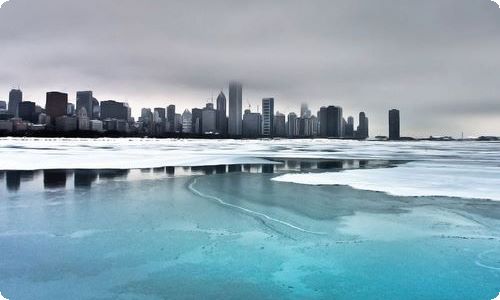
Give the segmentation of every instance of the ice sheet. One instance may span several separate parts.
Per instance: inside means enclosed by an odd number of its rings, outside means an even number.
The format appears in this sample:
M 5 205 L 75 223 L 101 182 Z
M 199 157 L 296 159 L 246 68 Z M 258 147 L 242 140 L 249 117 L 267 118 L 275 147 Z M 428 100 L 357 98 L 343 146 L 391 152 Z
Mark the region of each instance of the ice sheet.
M 100 139 L 14 138 L 0 138 L 0 170 L 27 170 L 69 168 L 96 169 L 116 168 L 120 169 L 139 168 L 149 168 L 167 166 L 186 166 L 232 164 L 258 164 L 267 162 L 262 158 L 300 158 L 323 159 L 370 159 L 399 160 L 427 160 L 445 162 L 475 163 L 500 165 L 500 143 L 462 142 L 389 142 L 334 140 L 323 139 L 309 140 L 210 140 L 168 139 L 133 139 L 129 138 L 115 139 L 108 138 Z
M 446 164 L 435 162 L 415 161 L 392 168 L 347 170 L 343 172 L 311 173 L 301 174 L 286 174 L 272 179 L 276 181 L 313 185 L 346 185 L 358 189 L 382 192 L 399 196 L 441 196 L 480 199 L 488 199 L 500 201 L 500 166 L 490 166 L 482 164 L 466 164 L 450 163 Z

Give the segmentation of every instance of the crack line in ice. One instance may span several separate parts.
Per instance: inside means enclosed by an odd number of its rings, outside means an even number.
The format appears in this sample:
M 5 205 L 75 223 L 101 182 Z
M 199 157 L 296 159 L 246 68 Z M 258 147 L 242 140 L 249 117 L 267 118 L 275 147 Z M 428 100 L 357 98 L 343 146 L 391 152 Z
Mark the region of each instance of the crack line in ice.
M 217 197 L 204 194 L 195 188 L 194 186 L 197 182 L 197 178 L 194 178 L 188 186 L 189 190 L 195 194 L 203 198 L 214 200 L 223 205 L 229 207 L 238 209 L 247 213 L 259 216 L 271 221 L 275 222 L 280 224 L 302 232 L 311 234 L 320 235 L 326 235 L 326 232 L 320 232 L 310 231 L 297 226 L 287 222 L 271 217 L 263 213 L 254 211 L 234 204 L 228 203 Z

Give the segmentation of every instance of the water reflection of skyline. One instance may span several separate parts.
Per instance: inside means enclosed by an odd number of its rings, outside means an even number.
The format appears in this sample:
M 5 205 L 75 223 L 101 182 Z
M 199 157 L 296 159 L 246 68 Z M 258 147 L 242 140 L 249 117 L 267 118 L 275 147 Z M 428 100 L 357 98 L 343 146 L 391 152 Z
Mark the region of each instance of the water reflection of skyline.
M 42 187 L 47 190 L 62 189 L 73 187 L 76 189 L 86 189 L 91 188 L 93 184 L 101 181 L 116 180 L 151 179 L 159 179 L 180 176 L 203 175 L 208 175 L 232 173 L 243 173 L 268 174 L 297 171 L 334 170 L 339 170 L 351 168 L 382 167 L 395 163 L 389 162 L 361 160 L 309 160 L 287 159 L 285 160 L 275 160 L 276 164 L 243 164 L 221 165 L 206 166 L 176 167 L 169 166 L 165 167 L 134 169 L 103 169 L 99 170 L 91 169 L 77 169 L 73 170 L 61 169 L 42 170 L 32 171 L 0 171 L 0 182 L 5 181 L 6 190 L 10 192 L 15 192 L 19 190 L 24 182 L 28 183 L 39 181 Z

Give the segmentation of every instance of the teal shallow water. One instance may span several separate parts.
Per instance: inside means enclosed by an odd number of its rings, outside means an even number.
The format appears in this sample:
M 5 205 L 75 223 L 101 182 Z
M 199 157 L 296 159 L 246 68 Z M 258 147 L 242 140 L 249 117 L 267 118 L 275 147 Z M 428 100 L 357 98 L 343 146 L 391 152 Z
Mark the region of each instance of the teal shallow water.
M 262 173 L 240 173 L 237 167 L 233 173 L 201 168 L 197 176 L 155 176 L 170 171 L 164 169 L 117 173 L 60 171 L 25 173 L 1 177 L 2 185 L 10 188 L 0 188 L 0 292 L 9 299 L 189 299 L 212 298 L 253 299 L 491 299 L 500 291 L 500 208 L 498 202 L 436 197 L 396 197 L 339 186 L 305 186 L 271 181 L 273 169 L 264 169 Z M 21 186 L 16 188 L 17 178 Z

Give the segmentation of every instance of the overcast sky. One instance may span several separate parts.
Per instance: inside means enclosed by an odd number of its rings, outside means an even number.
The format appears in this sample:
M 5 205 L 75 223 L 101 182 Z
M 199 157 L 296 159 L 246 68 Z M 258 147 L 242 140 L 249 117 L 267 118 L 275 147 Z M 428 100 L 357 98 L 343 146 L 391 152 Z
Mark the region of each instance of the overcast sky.
M 76 90 L 92 89 L 99 100 L 128 101 L 137 117 L 141 107 L 176 105 L 178 110 L 202 106 L 222 89 L 227 92 L 227 81 L 238 80 L 243 83 L 244 108 L 250 103 L 255 111 L 263 97 L 274 97 L 276 109 L 286 113 L 300 110 L 300 102 L 307 102 L 314 113 L 323 105 L 341 105 L 345 116 L 366 112 L 371 124 L 371 135 L 387 134 L 387 110 L 394 107 L 401 110 L 403 135 L 425 136 L 443 134 L 472 136 L 482 134 L 500 135 L 500 8 L 491 0 L 415 0 L 235 1 L 201 0 L 197 1 L 119 0 L 10 0 L 0 8 L 0 99 L 7 99 L 9 90 L 20 85 L 26 99 L 45 105 L 45 91 L 58 90 L 70 93 L 70 101 L 74 102 Z

